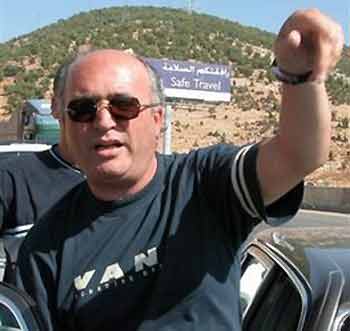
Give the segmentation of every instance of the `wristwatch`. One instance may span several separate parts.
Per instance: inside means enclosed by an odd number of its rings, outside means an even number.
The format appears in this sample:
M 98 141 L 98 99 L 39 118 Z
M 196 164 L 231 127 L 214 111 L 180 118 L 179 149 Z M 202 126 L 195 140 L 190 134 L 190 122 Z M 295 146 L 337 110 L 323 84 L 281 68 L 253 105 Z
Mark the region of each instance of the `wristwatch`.
M 304 83 L 308 81 L 308 79 L 312 73 L 312 71 L 309 71 L 303 74 L 295 74 L 287 72 L 280 68 L 277 63 L 276 59 L 275 58 L 271 66 L 272 73 L 273 73 L 277 80 L 287 84 L 295 85 Z

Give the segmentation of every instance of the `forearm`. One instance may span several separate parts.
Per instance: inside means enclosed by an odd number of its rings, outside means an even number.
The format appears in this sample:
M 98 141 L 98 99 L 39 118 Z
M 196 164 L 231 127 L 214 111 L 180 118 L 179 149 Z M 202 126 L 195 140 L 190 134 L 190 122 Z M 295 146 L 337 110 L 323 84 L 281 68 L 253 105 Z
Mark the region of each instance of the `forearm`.
M 329 74 L 335 67 L 341 56 L 344 40 L 344 36 L 340 25 L 316 9 L 297 11 L 285 21 L 273 46 L 277 64 L 287 78 L 291 76 L 298 77 L 303 74 L 311 72 L 306 83 L 295 85 L 283 84 L 279 131 L 278 135 L 260 145 L 257 162 L 257 172 L 265 205 L 277 199 L 297 184 L 308 174 L 323 164 L 328 159 L 331 132 L 330 107 L 324 83 Z
M 331 133 L 330 107 L 324 83 L 308 83 L 303 85 L 293 86 L 284 84 L 283 88 L 280 121 L 280 131 L 277 137 L 281 155 L 291 167 L 295 175 L 301 178 L 313 171 L 327 161 L 329 152 Z
M 324 163 L 328 157 L 330 142 L 330 112 L 328 99 L 324 84 L 311 83 L 294 86 L 288 85 L 283 86 L 279 133 L 275 137 L 268 141 L 261 143 L 259 150 L 258 163 L 258 172 L 261 188 L 265 203 L 268 204 L 274 201 L 296 185 L 308 174 Z

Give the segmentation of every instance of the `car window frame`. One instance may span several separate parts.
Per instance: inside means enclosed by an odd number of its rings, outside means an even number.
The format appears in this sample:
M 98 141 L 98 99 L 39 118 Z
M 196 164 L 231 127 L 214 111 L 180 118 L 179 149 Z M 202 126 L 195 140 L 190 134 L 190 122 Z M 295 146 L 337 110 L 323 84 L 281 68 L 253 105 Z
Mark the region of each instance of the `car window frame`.
M 12 313 L 20 327 L 19 331 L 45 331 L 42 320 L 38 308 L 36 304 L 27 293 L 11 285 L 0 281 L 0 304 L 2 304 Z
M 255 240 L 245 248 L 242 255 L 244 264 L 246 256 L 250 251 L 259 252 L 257 256 L 268 256 L 275 264 L 275 268 L 280 268 L 289 278 L 294 285 L 300 296 L 301 300 L 301 311 L 297 329 L 296 331 L 302 331 L 306 321 L 307 314 L 310 310 L 311 300 L 311 289 L 306 280 L 299 272 L 296 272 L 297 269 L 293 263 L 289 260 L 275 247 L 267 243 L 265 244 L 257 240 Z M 255 297 L 251 306 L 247 311 L 242 321 L 242 325 L 251 318 L 256 307 L 263 294 L 263 290 L 269 283 L 269 277 L 266 277 L 260 287 Z

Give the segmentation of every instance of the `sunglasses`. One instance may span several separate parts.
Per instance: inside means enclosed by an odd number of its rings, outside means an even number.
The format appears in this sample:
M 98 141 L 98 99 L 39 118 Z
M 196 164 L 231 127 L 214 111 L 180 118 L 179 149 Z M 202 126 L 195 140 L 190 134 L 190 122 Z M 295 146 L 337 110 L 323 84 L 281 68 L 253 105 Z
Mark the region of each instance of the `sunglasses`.
M 160 105 L 160 103 L 156 103 L 145 105 L 141 105 L 139 101 L 136 97 L 132 97 L 125 95 L 114 95 L 113 97 L 107 98 L 109 102 L 108 106 L 108 110 L 116 120 L 130 120 L 135 118 L 145 109 L 154 107 Z M 65 111 L 67 112 L 70 119 L 75 122 L 86 123 L 94 121 L 98 108 L 97 102 L 98 104 L 99 99 L 91 97 L 84 97 L 72 100 L 68 105 Z

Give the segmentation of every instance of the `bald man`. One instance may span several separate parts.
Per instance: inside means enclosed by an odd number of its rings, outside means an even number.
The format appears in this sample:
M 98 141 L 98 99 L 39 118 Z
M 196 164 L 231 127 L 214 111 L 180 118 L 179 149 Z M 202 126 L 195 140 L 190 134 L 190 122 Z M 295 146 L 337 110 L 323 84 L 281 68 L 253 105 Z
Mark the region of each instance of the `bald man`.
M 282 107 L 279 134 L 268 141 L 243 147 L 220 144 L 185 154 L 161 155 L 156 152 L 163 120 L 164 105 L 158 78 L 153 70 L 139 58 L 121 51 L 108 49 L 90 52 L 73 62 L 69 68 L 64 97 L 63 119 L 68 143 L 77 163 L 87 177 L 87 181 L 77 187 L 32 230 L 21 249 L 18 282 L 38 303 L 47 330 L 84 331 L 145 330 L 240 330 L 239 282 L 240 278 L 239 248 L 255 225 L 261 220 L 276 225 L 292 217 L 297 211 L 302 200 L 303 178 L 326 161 L 330 142 L 330 121 L 328 101 L 324 83 L 326 77 L 340 56 L 343 36 L 337 24 L 315 9 L 295 13 L 283 27 L 276 43 L 276 74 L 283 82 Z M 294 66 L 296 56 L 299 64 Z

